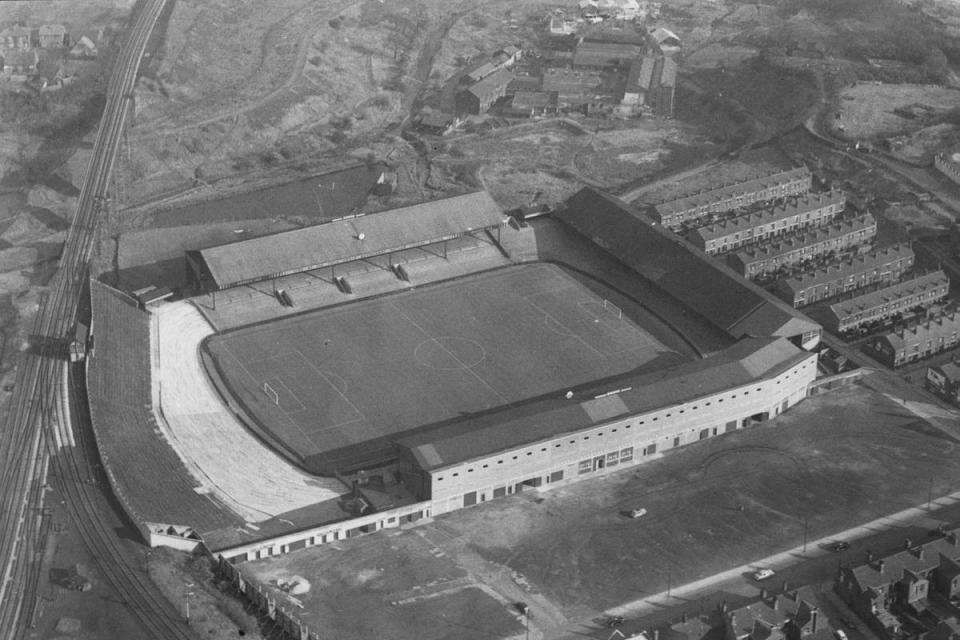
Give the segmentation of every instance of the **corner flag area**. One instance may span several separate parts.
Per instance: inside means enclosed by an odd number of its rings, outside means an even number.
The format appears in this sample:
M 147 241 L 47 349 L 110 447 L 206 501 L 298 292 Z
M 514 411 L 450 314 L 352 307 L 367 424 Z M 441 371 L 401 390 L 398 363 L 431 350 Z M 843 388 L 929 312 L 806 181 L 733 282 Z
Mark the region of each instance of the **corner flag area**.
M 374 465 L 394 457 L 391 439 L 419 427 L 449 421 L 638 369 L 653 370 L 691 358 L 666 345 L 680 341 L 669 335 L 656 337 L 622 310 L 615 292 L 554 265 L 540 263 L 507 268 L 237 330 L 213 337 L 205 344 L 219 376 L 233 395 L 265 432 L 282 442 L 314 472 L 327 473 Z

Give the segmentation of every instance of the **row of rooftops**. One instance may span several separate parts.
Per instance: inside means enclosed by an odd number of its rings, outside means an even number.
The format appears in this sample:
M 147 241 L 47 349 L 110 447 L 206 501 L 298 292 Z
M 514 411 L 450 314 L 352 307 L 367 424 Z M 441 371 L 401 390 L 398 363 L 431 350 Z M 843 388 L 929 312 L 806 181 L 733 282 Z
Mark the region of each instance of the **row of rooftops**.
M 937 270 L 909 280 L 866 293 L 848 300 L 841 301 L 830 306 L 831 312 L 841 321 L 856 315 L 876 309 L 897 301 L 940 290 L 944 296 L 949 288 L 950 280 L 942 270 Z
M 672 215 L 742 196 L 765 191 L 771 188 L 799 181 L 804 182 L 809 186 L 813 174 L 805 167 L 778 171 L 747 180 L 720 186 L 655 204 L 655 212 L 662 217 L 668 217 Z
M 863 273 L 871 272 L 893 263 L 906 261 L 912 264 L 914 259 L 914 252 L 908 244 L 899 244 L 877 250 L 867 255 L 857 256 L 837 264 L 830 265 L 784 279 L 781 286 L 788 291 L 796 293 L 808 290 L 815 287 L 851 279 Z
M 692 233 L 705 243 L 737 233 L 746 232 L 761 226 L 795 218 L 801 221 L 800 216 L 836 205 L 842 205 L 845 201 L 845 193 L 840 190 L 832 190 L 826 193 L 815 194 L 811 193 L 804 194 L 764 209 L 728 219 L 714 224 L 696 228 Z
M 793 238 L 789 238 L 766 244 L 753 246 L 742 249 L 733 255 L 745 264 L 762 260 L 766 260 L 789 254 L 796 251 L 815 246 L 856 233 L 871 230 L 876 230 L 876 220 L 869 212 L 848 220 L 843 220 L 823 227 L 812 229 Z
M 925 575 L 935 569 L 941 569 L 951 575 L 960 575 L 960 566 L 957 561 L 960 560 L 960 529 L 954 529 L 946 532 L 945 536 L 919 545 L 912 545 L 909 540 L 905 541 L 904 549 L 896 553 L 878 559 L 868 556 L 868 560 L 863 564 L 850 568 L 843 569 L 843 573 L 850 577 L 862 593 L 871 590 L 886 589 L 890 585 L 901 580 L 905 577 Z
M 955 338 L 960 330 L 960 313 L 952 312 L 926 321 L 917 325 L 884 335 L 880 339 L 887 342 L 894 352 L 905 350 L 916 345 L 924 345 L 928 342 L 937 343 L 946 338 Z

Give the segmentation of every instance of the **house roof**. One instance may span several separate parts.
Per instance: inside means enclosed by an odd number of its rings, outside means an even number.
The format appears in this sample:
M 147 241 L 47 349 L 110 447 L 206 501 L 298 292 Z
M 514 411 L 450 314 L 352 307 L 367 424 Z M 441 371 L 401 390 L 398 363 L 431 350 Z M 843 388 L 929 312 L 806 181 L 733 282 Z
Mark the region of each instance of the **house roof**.
M 623 61 L 638 59 L 643 53 L 643 46 L 632 43 L 585 41 L 577 45 L 574 53 L 573 62 L 575 66 L 605 66 Z
M 505 216 L 485 190 L 472 193 L 429 201 L 397 209 L 345 219 L 218 246 L 198 251 L 217 286 L 224 287 L 276 275 L 314 269 L 454 238 L 467 232 L 501 224 Z
M 425 114 L 420 118 L 420 124 L 425 126 L 440 127 L 448 127 L 457 119 L 453 114 L 436 112 L 431 113 Z
M 478 65 L 473 69 L 467 72 L 464 76 L 475 82 L 477 82 L 493 73 L 499 69 L 499 65 L 488 61 L 489 62 L 484 62 Z
M 888 264 L 908 258 L 913 259 L 914 253 L 908 244 L 899 244 L 883 248 L 863 256 L 858 256 L 838 264 L 830 265 L 789 278 L 782 280 L 781 288 L 793 293 L 807 290 L 814 287 L 843 280 L 874 271 Z
M 932 290 L 945 286 L 949 287 L 950 280 L 942 270 L 937 270 L 918 277 L 857 296 L 853 298 L 830 305 L 831 314 L 839 319 L 847 318 L 866 311 L 874 309 L 916 294 L 923 291 Z
M 2 57 L 5 66 L 14 66 L 35 65 L 39 62 L 39 57 L 36 50 L 15 50 L 8 50 L 3 53 Z
M 805 166 L 793 169 L 776 172 L 728 185 L 723 185 L 715 188 L 659 203 L 655 207 L 656 211 L 664 217 L 698 207 L 729 199 L 738 195 L 752 193 L 781 184 L 786 184 L 798 179 L 811 180 L 811 173 Z
M 498 94 L 513 80 L 514 76 L 511 72 L 503 69 L 499 69 L 470 86 L 466 91 L 482 100 L 488 97 L 492 94 Z
M 819 330 L 819 326 L 804 315 L 741 277 L 725 266 L 711 260 L 693 246 L 661 227 L 650 224 L 639 211 L 617 199 L 586 187 L 573 196 L 555 216 L 680 302 L 732 337 L 739 338 L 745 334 L 761 336 L 792 335 Z
M 665 87 L 676 87 L 676 78 L 678 67 L 675 61 L 668 57 L 663 57 L 663 64 L 659 81 L 659 85 Z
M 878 339 L 887 342 L 894 351 L 906 350 L 907 346 L 920 345 L 930 342 L 937 342 L 960 333 L 960 314 L 954 312 L 949 314 L 945 314 L 921 324 L 896 332 L 886 334 Z
M 550 68 L 544 73 L 542 85 L 543 91 L 557 91 L 561 96 L 570 95 L 577 95 L 595 90 L 602 85 L 602 79 L 600 73 L 596 71 L 573 70 L 558 68 Z
M 652 37 L 656 40 L 658 44 L 662 44 L 668 40 L 676 40 L 679 44 L 680 38 L 676 34 L 669 29 L 664 27 L 659 27 L 651 33 Z
M 628 73 L 625 85 L 625 92 L 635 92 L 646 91 L 650 89 L 653 78 L 654 64 L 655 60 L 651 57 L 645 57 L 640 60 L 634 60 L 631 64 Z
M 641 374 L 628 374 L 593 383 L 577 389 L 570 400 L 560 391 L 521 404 L 428 429 L 398 440 L 397 444 L 409 450 L 421 468 L 428 471 L 437 470 L 508 449 L 531 444 L 612 420 L 668 407 L 751 383 L 761 378 L 770 378 L 815 355 L 801 350 L 783 338 L 746 338 L 711 357 Z M 622 390 L 609 396 L 610 390 Z
M 736 233 L 796 216 L 831 205 L 845 203 L 845 194 L 841 191 L 829 191 L 831 192 L 816 194 L 808 193 L 762 210 L 735 217 L 710 225 L 697 228 L 693 231 L 693 235 L 700 238 L 704 243 Z
M 954 560 L 960 559 L 960 547 L 957 543 L 960 529 L 955 529 L 947 532 L 947 536 L 915 546 L 867 563 L 845 570 L 862 592 L 871 589 L 883 589 L 891 584 L 911 575 L 924 574 L 941 564 L 941 556 Z
M 513 96 L 512 106 L 517 109 L 525 109 L 543 107 L 556 106 L 557 102 L 557 96 L 555 92 L 537 92 L 519 91 Z
M 733 255 L 744 265 L 755 262 L 774 258 L 807 247 L 817 245 L 829 240 L 872 227 L 876 227 L 876 221 L 871 214 L 867 213 L 858 217 L 811 230 L 786 240 L 759 245 L 740 250 Z
M 67 32 L 63 24 L 46 24 L 39 27 L 38 31 L 40 36 L 50 35 L 61 36 Z
M 960 366 L 952 362 L 948 362 L 938 367 L 945 377 L 954 382 L 960 381 Z
M 12 25 L 0 31 L 0 37 L 13 37 L 17 36 L 22 37 L 30 37 L 31 33 L 31 29 L 23 25 Z

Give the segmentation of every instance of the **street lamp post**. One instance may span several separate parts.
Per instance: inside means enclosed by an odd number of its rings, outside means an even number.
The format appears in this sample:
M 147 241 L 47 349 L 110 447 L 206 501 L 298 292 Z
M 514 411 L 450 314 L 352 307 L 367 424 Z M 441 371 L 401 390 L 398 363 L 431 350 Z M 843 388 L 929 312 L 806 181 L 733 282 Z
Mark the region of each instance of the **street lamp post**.
M 808 523 L 808 519 L 806 518 L 804 519 L 803 538 L 803 551 L 805 554 L 807 547 L 807 543 Z
M 929 479 L 928 487 L 928 491 L 927 512 L 929 513 L 931 509 L 933 481 L 932 475 Z
M 529 622 L 531 613 L 529 607 L 525 610 L 525 636 L 526 640 L 529 640 Z
M 190 596 L 194 595 L 190 589 L 195 586 L 194 583 L 186 583 L 184 595 L 185 599 L 185 619 L 189 624 L 190 618 Z

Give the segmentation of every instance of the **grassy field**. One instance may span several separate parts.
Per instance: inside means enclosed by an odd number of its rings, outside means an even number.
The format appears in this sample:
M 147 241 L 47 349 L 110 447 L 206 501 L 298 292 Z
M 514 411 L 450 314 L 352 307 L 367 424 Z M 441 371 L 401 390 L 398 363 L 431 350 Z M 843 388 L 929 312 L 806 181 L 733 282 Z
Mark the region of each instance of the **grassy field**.
M 960 90 L 932 85 L 863 83 L 858 83 L 854 86 L 846 88 L 841 94 L 840 119 L 833 122 L 833 134 L 852 140 L 874 139 L 913 132 L 922 127 L 921 120 L 911 120 L 895 115 L 894 109 L 915 104 L 926 105 L 941 113 L 956 106 L 960 100 Z M 845 129 L 839 130 L 841 124 Z
M 304 455 L 335 451 L 470 412 L 481 411 L 646 366 L 661 366 L 660 355 L 673 362 L 681 359 L 642 328 L 604 303 L 604 298 L 587 289 L 558 267 L 540 264 L 480 274 L 467 279 L 248 328 L 214 338 L 207 346 L 236 396 L 264 425 Z M 264 388 L 264 382 L 277 394 L 276 403 Z
M 806 525 L 808 539 L 814 540 L 927 500 L 929 491 L 941 496 L 960 482 L 960 469 L 953 462 L 958 442 L 913 416 L 899 402 L 858 386 L 808 399 L 763 427 L 736 432 L 685 447 L 631 470 L 541 493 L 526 493 L 446 515 L 416 528 L 323 546 L 245 565 L 266 583 L 282 572 L 299 574 L 314 584 L 303 614 L 338 624 L 350 602 L 391 602 L 389 610 L 370 609 L 374 621 L 391 614 L 405 634 L 412 623 L 428 632 L 435 619 L 412 620 L 404 609 L 418 601 L 407 598 L 475 584 L 498 596 L 505 616 L 517 599 L 531 603 L 533 633 L 569 638 L 590 629 L 604 609 L 666 590 L 669 580 L 676 586 L 801 544 Z M 625 518 L 621 512 L 639 505 L 646 507 L 650 515 L 637 521 Z M 453 610 L 443 620 L 443 625 L 474 624 L 478 616 L 457 619 Z M 346 630 L 339 637 L 359 638 L 364 631 Z

